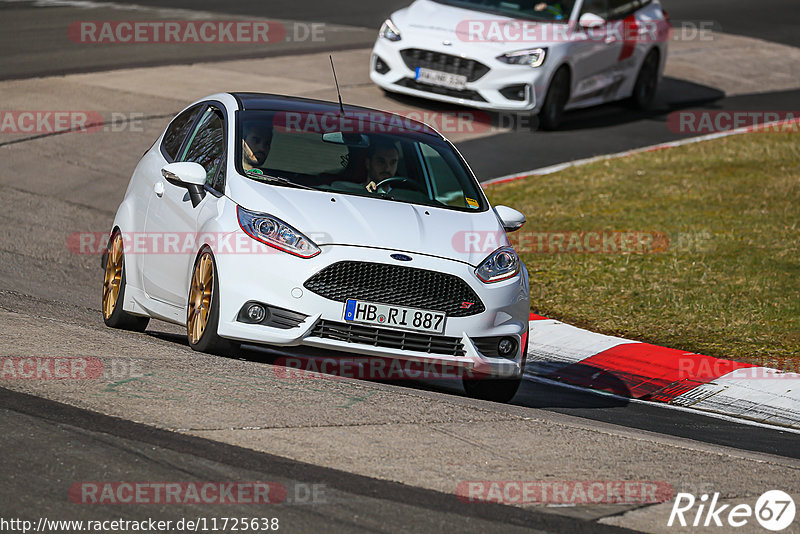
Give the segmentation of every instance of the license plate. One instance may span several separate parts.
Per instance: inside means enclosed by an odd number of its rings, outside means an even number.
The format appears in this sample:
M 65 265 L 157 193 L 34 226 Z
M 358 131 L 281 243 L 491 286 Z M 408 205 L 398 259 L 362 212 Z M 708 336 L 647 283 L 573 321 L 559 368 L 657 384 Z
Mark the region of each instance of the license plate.
M 453 74 L 424 68 L 416 68 L 416 81 L 427 84 L 440 86 L 454 89 L 463 90 L 466 86 L 467 80 L 467 76 Z
M 397 328 L 415 331 L 440 334 L 444 332 L 446 319 L 446 313 L 388 305 L 371 303 L 351 299 L 346 301 L 344 311 L 344 318 L 345 322 Z

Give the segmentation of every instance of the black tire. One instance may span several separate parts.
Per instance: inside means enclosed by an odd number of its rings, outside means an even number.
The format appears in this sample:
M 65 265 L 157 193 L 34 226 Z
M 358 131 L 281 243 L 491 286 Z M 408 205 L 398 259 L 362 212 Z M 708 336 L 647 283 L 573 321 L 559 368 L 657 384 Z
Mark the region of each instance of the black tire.
M 462 383 L 467 395 L 473 398 L 503 403 L 507 403 L 514 397 L 518 390 L 522 381 L 522 377 L 510 378 L 497 378 L 485 377 L 483 378 L 463 378 Z
M 654 49 L 649 52 L 643 63 L 636 80 L 630 102 L 633 107 L 640 110 L 648 110 L 652 106 L 658 87 L 658 80 L 660 57 L 658 51 Z
M 540 130 L 555 130 L 559 128 L 563 120 L 564 109 L 569 99 L 570 87 L 570 75 L 567 67 L 561 66 L 554 75 L 549 87 L 541 109 L 538 114 Z
M 202 259 L 207 255 L 210 259 L 212 268 L 213 280 L 208 317 L 207 321 L 202 334 L 197 341 L 193 340 L 192 334 L 189 330 L 192 323 L 187 315 L 187 338 L 192 349 L 199 352 L 220 355 L 226 355 L 235 349 L 238 345 L 229 340 L 222 338 L 218 335 L 219 313 L 219 280 L 217 266 L 213 255 L 209 249 L 205 249 L 197 257 L 192 273 L 193 281 Z M 193 309 L 189 301 L 187 308 L 187 314 L 191 314 Z M 192 296 L 190 287 L 190 302 Z
M 116 300 L 113 305 L 113 311 L 107 316 L 103 310 L 103 315 L 105 325 L 112 328 L 140 332 L 144 332 L 149 323 L 150 318 L 133 315 L 123 310 L 123 305 L 125 296 L 126 284 L 126 272 L 123 254 L 120 260 L 122 262 L 121 271 L 121 275 L 119 278 L 119 289 Z M 116 231 L 110 238 L 105 256 L 104 267 L 104 289 L 101 304 L 101 309 L 104 310 L 106 304 L 106 294 L 105 277 L 109 275 L 109 258 L 112 253 L 112 246 L 117 238 L 121 239 L 120 231 Z

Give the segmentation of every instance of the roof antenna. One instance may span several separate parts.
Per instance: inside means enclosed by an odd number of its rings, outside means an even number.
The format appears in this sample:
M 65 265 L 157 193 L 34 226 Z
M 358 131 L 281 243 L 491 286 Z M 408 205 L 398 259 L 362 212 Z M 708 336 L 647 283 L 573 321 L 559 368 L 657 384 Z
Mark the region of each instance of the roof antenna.
M 337 91 L 338 99 L 342 116 L 346 114 L 343 106 L 341 94 L 336 74 L 333 60 L 331 54 L 329 57 L 333 73 Z

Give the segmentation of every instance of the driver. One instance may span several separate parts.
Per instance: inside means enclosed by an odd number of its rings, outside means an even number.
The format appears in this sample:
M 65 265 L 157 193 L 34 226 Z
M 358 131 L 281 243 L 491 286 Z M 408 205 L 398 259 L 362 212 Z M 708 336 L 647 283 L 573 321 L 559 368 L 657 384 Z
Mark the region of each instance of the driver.
M 367 173 L 367 178 L 363 184 L 368 192 L 376 192 L 378 183 L 395 176 L 398 167 L 400 154 L 395 144 L 387 140 L 382 140 L 371 144 L 367 151 L 367 156 L 365 162 Z
M 256 173 L 260 173 L 260 169 L 264 164 L 269 154 L 271 146 L 273 134 L 273 128 L 271 122 L 264 120 L 246 122 L 243 126 L 242 137 L 242 165 L 245 172 L 252 171 Z

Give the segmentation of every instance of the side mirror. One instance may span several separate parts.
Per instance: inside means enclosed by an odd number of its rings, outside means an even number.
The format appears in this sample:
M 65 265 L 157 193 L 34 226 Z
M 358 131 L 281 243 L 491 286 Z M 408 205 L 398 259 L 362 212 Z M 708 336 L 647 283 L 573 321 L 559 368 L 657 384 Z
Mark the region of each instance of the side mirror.
M 589 29 L 602 25 L 606 22 L 605 19 L 593 13 L 588 12 L 581 15 L 579 20 L 579 24 L 582 28 Z
M 522 227 L 526 222 L 526 217 L 518 211 L 503 205 L 494 207 L 495 212 L 503 225 L 506 232 L 514 232 L 522 228 Z
M 188 190 L 193 206 L 196 207 L 201 202 L 205 195 L 204 185 L 207 179 L 207 175 L 206 171 L 200 164 L 192 162 L 180 162 L 178 163 L 171 163 L 164 166 L 161 171 L 163 177 L 171 184 Z

